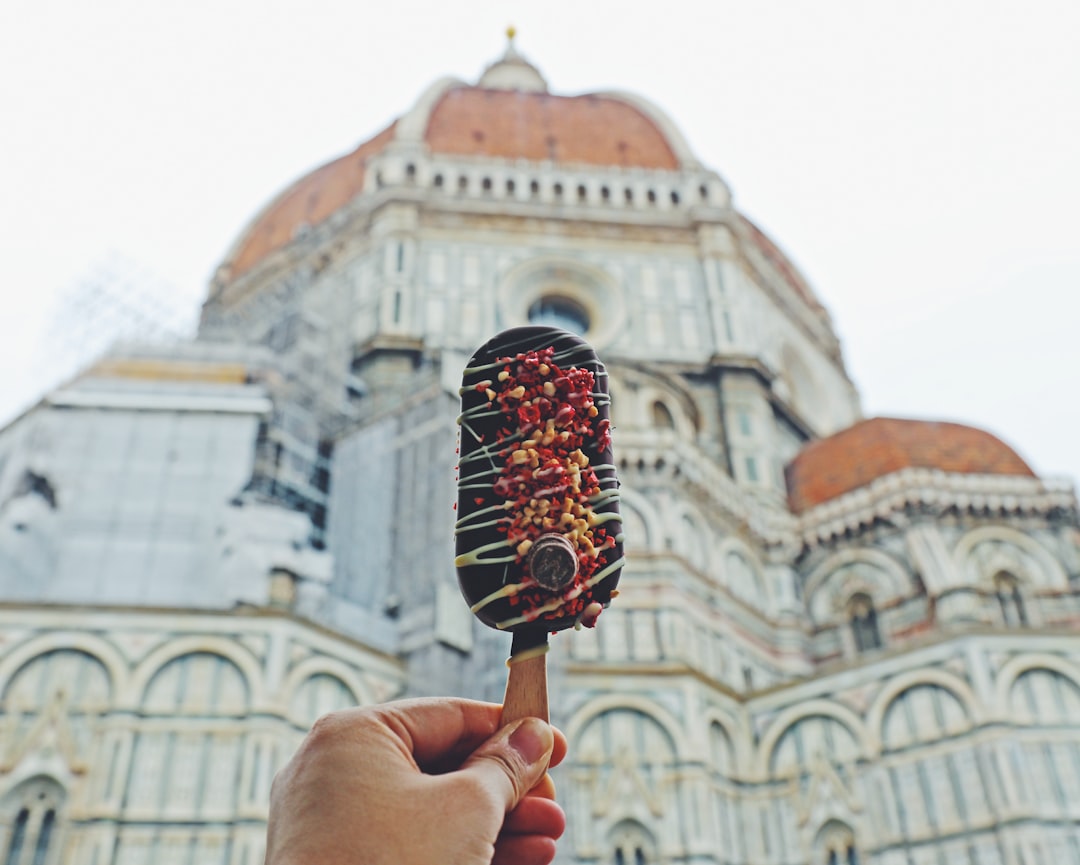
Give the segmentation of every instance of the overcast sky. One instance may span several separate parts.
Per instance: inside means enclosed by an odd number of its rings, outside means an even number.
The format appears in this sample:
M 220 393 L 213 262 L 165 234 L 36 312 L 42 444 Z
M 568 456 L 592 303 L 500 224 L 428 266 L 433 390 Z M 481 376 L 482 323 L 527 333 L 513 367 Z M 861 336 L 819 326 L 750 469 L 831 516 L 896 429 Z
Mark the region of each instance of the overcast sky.
M 654 7 L 601 0 L 498 2 L 191 0 L 187 2 L 8 0 L 0 6 L 0 287 L 0 423 L 9 419 L 61 375 L 120 311 L 104 302 L 72 311 L 72 291 L 105 281 L 111 294 L 152 300 L 191 321 L 215 264 L 257 209 L 299 175 L 355 146 L 408 108 L 430 82 L 448 73 L 471 81 L 504 50 L 506 25 L 518 26 L 518 48 L 538 65 L 557 94 L 621 88 L 645 95 L 670 114 L 700 158 L 729 181 L 738 206 L 767 231 L 804 271 L 832 315 L 867 413 L 958 420 L 991 430 L 1012 444 L 1040 474 L 1080 477 L 1080 216 L 1080 2 L 964 0 L 667 1 Z

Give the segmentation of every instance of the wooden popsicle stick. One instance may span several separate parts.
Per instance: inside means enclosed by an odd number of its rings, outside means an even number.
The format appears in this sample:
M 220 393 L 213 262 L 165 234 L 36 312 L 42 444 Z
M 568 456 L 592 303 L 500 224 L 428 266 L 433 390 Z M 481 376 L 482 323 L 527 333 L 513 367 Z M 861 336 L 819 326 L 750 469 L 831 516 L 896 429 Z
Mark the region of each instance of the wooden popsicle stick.
M 549 649 L 547 632 L 523 631 L 514 631 L 511 649 L 511 656 L 507 663 L 509 670 L 500 727 L 525 717 L 535 717 L 549 721 L 546 663 L 546 656 Z
M 525 717 L 537 717 L 545 721 L 549 720 L 546 663 L 546 644 L 543 652 L 529 655 L 520 660 L 515 660 L 512 656 L 508 663 L 509 671 L 500 724 L 501 727 Z

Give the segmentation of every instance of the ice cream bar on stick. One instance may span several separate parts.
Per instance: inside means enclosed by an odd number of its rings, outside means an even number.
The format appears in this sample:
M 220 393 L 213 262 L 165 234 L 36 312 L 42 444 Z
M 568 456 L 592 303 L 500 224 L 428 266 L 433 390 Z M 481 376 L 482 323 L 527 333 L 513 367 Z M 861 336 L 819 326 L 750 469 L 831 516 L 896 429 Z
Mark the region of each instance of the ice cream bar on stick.
M 549 634 L 570 627 L 592 627 L 615 594 L 623 557 L 618 485 L 612 451 L 607 374 L 592 348 L 580 337 L 557 328 L 532 326 L 503 331 L 476 350 L 463 374 L 455 561 L 461 590 L 473 613 L 488 626 L 513 633 L 502 724 L 527 716 L 547 718 L 546 656 Z

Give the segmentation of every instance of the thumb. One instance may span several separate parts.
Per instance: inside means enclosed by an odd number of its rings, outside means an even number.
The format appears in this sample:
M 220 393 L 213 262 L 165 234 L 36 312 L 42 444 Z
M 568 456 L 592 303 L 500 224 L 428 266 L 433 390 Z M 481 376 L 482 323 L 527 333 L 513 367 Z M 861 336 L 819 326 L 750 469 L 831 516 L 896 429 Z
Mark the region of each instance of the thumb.
M 475 751 L 463 765 L 460 771 L 473 779 L 509 813 L 543 777 L 548 767 L 554 744 L 554 736 L 551 726 L 538 718 L 524 718 L 501 729 Z

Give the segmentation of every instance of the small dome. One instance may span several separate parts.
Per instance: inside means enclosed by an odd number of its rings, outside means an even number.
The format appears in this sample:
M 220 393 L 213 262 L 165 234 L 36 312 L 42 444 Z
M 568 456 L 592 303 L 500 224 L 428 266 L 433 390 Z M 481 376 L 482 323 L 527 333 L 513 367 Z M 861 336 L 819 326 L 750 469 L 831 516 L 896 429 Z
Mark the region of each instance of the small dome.
M 887 418 L 872 418 L 858 423 L 827 438 L 810 443 L 787 465 L 786 474 L 790 505 L 793 511 L 800 512 L 864 486 L 881 477 L 905 468 L 928 468 L 950 473 L 1035 476 L 1031 468 L 1007 445 L 990 433 L 973 427 L 953 423 Z
M 548 88 L 547 83 L 537 68 L 517 51 L 514 43 L 515 29 L 510 27 L 507 32 L 508 42 L 504 56 L 486 68 L 478 83 L 480 88 L 546 92 Z

